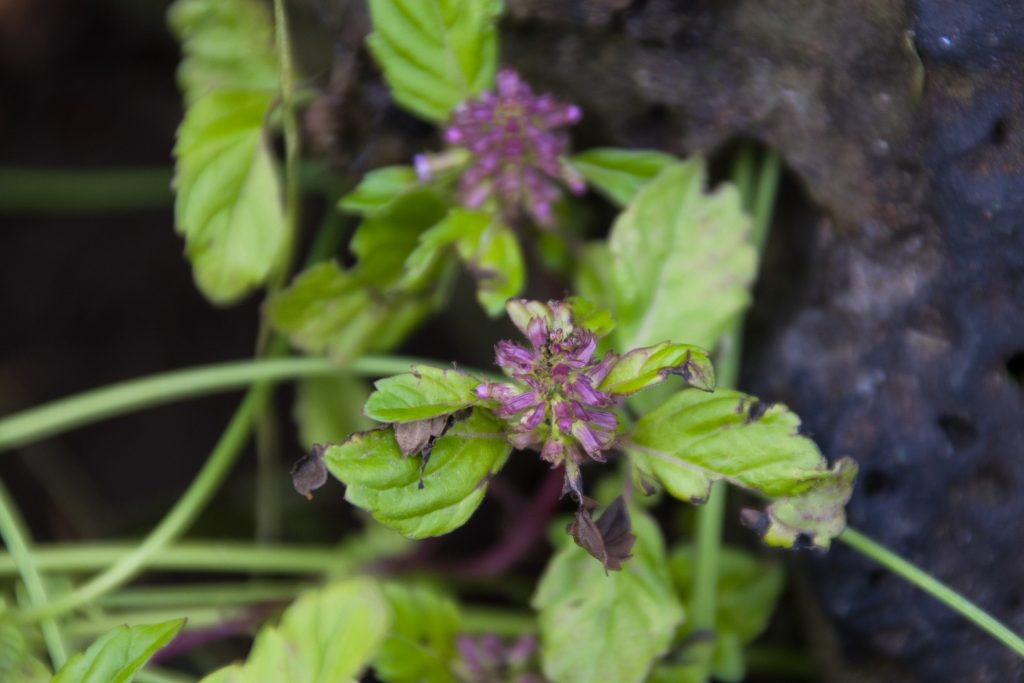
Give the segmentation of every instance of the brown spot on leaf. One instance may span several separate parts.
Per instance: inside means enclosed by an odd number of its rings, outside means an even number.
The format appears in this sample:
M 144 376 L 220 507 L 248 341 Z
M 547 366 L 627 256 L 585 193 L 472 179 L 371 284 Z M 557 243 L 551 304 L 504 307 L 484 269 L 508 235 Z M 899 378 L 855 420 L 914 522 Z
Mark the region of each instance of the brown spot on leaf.
M 577 512 L 574 521 L 568 525 L 567 530 L 574 539 L 576 543 L 594 557 L 602 562 L 606 572 L 610 570 L 621 570 L 623 562 L 631 556 L 631 550 L 636 540 L 631 531 L 631 524 L 627 507 L 624 498 L 620 496 L 604 511 L 596 523 L 591 516 L 592 505 L 582 505 Z

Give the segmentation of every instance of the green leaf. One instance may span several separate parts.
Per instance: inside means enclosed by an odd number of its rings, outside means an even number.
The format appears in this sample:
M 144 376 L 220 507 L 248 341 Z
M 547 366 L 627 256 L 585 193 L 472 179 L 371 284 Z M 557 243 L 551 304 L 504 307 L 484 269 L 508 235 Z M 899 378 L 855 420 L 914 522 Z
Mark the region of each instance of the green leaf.
M 423 586 L 410 587 L 397 584 L 388 584 L 383 588 L 392 611 L 391 629 L 372 664 L 376 677 L 387 683 L 455 683 L 459 680 L 452 674 L 452 664 L 456 654 L 456 637 L 460 628 L 460 616 L 455 602 Z
M 329 448 L 324 456 L 329 472 L 346 485 L 346 500 L 370 512 L 378 521 L 410 538 L 423 538 L 448 533 L 465 523 L 482 501 L 488 480 L 503 466 L 511 450 L 502 431 L 502 423 L 485 410 L 475 409 L 468 418 L 457 423 L 435 442 L 428 462 L 422 466 L 422 457 L 403 457 L 391 428 L 355 434 L 345 443 Z
M 572 310 L 574 324 L 589 330 L 599 337 L 604 337 L 611 333 L 616 324 L 615 320 L 610 311 L 598 306 L 590 300 L 579 296 L 573 296 L 566 300 Z
M 714 371 L 706 350 L 694 346 L 664 342 L 654 346 L 632 350 L 617 360 L 598 388 L 603 391 L 617 395 L 630 395 L 649 386 L 662 382 L 670 375 L 679 375 L 691 386 L 706 391 L 714 391 Z
M 752 510 L 745 510 L 743 514 L 744 523 L 756 530 L 768 545 L 784 547 L 800 547 L 811 546 L 828 549 L 831 540 L 839 535 L 846 528 L 845 506 L 851 496 L 853 484 L 858 471 L 857 463 L 848 457 L 843 457 L 834 464 L 829 477 L 823 479 L 803 494 L 780 499 L 772 503 L 763 514 Z
M 370 392 L 368 383 L 350 375 L 341 374 L 336 376 L 312 377 L 303 379 L 297 384 L 294 412 L 302 448 L 307 451 L 315 444 L 339 443 L 354 432 L 372 428 L 373 422 L 363 416 L 362 408 Z
M 799 418 L 781 404 L 766 404 L 740 392 L 720 389 L 712 394 L 693 389 L 686 389 L 677 393 L 659 408 L 639 420 L 625 446 L 642 478 L 653 478 L 659 481 L 670 494 L 682 500 L 699 504 L 705 500 L 713 482 L 720 479 L 774 497 L 794 495 L 809 489 L 815 482 L 830 476 L 827 463 L 811 439 L 799 435 Z
M 203 679 L 202 683 L 268 683 L 272 681 L 301 681 L 305 683 L 337 683 L 356 679 L 368 664 L 381 644 L 388 630 L 390 609 L 378 585 L 370 579 L 359 578 L 344 581 L 304 594 L 284 612 L 280 625 L 265 627 L 257 637 L 246 663 L 227 667 Z
M 684 163 L 667 166 L 656 178 L 645 185 L 615 222 L 609 240 L 611 261 L 610 276 L 606 281 L 591 264 L 586 280 L 579 289 L 584 296 L 603 293 L 608 298 L 595 301 L 611 307 L 618 321 L 614 341 L 615 349 L 626 350 L 672 340 L 713 349 L 730 322 L 750 303 L 748 290 L 755 274 L 757 253 L 748 240 L 750 221 L 741 208 L 740 199 L 734 187 L 726 185 L 710 195 L 703 192 L 705 177 L 703 160 L 697 158 Z
M 265 308 L 268 320 L 278 331 L 287 334 L 292 344 L 310 353 L 325 353 L 343 362 L 369 351 L 389 349 L 401 342 L 409 332 L 419 324 L 436 305 L 428 298 L 384 294 L 366 285 L 358 273 L 343 270 L 334 262 L 325 262 L 313 266 L 297 276 L 290 286 L 270 299 Z
M 670 154 L 647 150 L 630 150 L 615 148 L 594 148 L 573 156 L 571 163 L 584 177 L 589 184 L 599 190 L 620 207 L 624 207 L 631 202 L 642 187 L 656 176 L 667 166 L 678 160 Z
M 273 26 L 266 6 L 253 0 L 176 0 L 168 11 L 168 20 L 172 30 L 182 46 L 183 58 L 178 69 L 178 81 L 188 105 L 209 92 L 228 90 L 260 90 L 275 94 L 278 88 L 278 68 L 273 46 Z
M 683 610 L 672 587 L 660 532 L 654 522 L 642 512 L 632 509 L 631 514 L 637 541 L 633 549 L 634 556 L 620 570 L 606 575 L 600 563 L 594 561 L 583 548 L 568 543 L 554 556 L 541 580 L 532 605 L 538 609 L 544 674 L 554 683 L 590 683 L 594 681 L 614 681 L 618 683 L 638 683 L 646 678 L 653 662 L 668 649 L 675 629 L 683 621 Z
M 355 189 L 341 198 L 339 208 L 344 211 L 367 216 L 374 216 L 386 211 L 393 206 L 395 200 L 407 191 L 417 186 L 418 182 L 415 170 L 407 166 L 393 166 L 373 170 L 366 174 Z
M 390 86 L 394 99 L 404 107 L 430 121 L 444 121 L 454 107 L 461 102 L 490 88 L 493 83 L 497 62 L 496 20 L 502 9 L 501 0 L 369 0 L 374 33 L 368 38 L 368 43 Z
M 742 680 L 745 674 L 745 660 L 743 647 L 753 641 L 764 631 L 774 610 L 784 584 L 784 575 L 779 564 L 766 562 L 746 551 L 725 546 L 720 549 L 719 568 L 716 592 L 714 625 L 715 633 L 715 648 L 713 658 L 713 673 L 716 679 L 730 682 Z M 694 547 L 686 546 L 673 551 L 670 560 L 670 568 L 677 589 L 687 607 L 693 606 L 694 598 L 694 570 L 697 562 Z M 685 625 L 677 636 L 685 640 L 693 632 Z
M 266 92 L 218 91 L 199 98 L 189 108 L 179 130 L 174 152 L 177 159 L 175 212 L 177 230 L 186 238 L 186 252 L 192 264 L 197 285 L 207 298 L 218 304 L 233 303 L 264 282 L 279 263 L 285 240 L 285 226 L 278 175 L 261 127 L 274 95 Z
M 97 640 L 83 653 L 76 654 L 69 659 L 53 679 L 53 683 L 126 683 L 132 680 L 135 674 L 150 658 L 157 651 L 169 643 L 184 625 L 184 618 L 151 625 L 121 626 L 109 632 Z
M 14 683 L 49 683 L 52 677 L 48 667 L 34 655 L 22 629 L 10 621 L 0 621 L 0 681 L 10 681 Z
M 456 412 L 477 402 L 475 388 L 480 384 L 480 380 L 454 369 L 445 369 L 422 365 L 414 365 L 410 372 L 375 381 L 375 390 L 366 402 L 364 412 L 367 417 L 382 423 L 406 422 L 431 418 Z

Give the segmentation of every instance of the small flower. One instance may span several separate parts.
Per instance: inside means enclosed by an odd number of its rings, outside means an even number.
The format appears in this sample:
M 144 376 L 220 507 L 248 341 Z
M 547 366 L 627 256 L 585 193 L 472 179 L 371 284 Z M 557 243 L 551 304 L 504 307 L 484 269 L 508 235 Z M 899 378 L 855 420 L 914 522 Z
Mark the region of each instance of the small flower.
M 571 306 L 565 302 L 553 301 L 546 303 L 512 299 L 505 305 L 511 319 L 530 342 L 531 348 L 508 341 L 500 341 L 496 346 L 496 362 L 515 383 L 481 383 L 476 390 L 478 398 L 496 401 L 495 415 L 507 420 L 512 427 L 510 439 L 517 448 L 538 448 L 543 459 L 554 464 L 564 464 L 566 468 L 566 489 L 582 500 L 579 481 L 579 465 L 585 457 L 604 462 L 604 452 L 614 445 L 619 420 L 609 409 L 614 403 L 612 396 L 596 388 L 607 374 L 614 359 L 611 353 L 604 361 L 596 357 L 597 337 L 591 330 L 574 325 Z
M 497 73 L 497 92 L 486 92 L 476 99 L 465 102 L 456 109 L 450 125 L 445 132 L 445 139 L 450 145 L 468 150 L 472 161 L 462 175 L 459 184 L 460 199 L 467 208 L 476 208 L 495 196 L 507 212 L 513 212 L 522 205 L 539 224 L 548 225 L 552 220 L 552 206 L 561 196 L 560 182 L 566 184 L 575 195 L 585 191 L 584 179 L 563 159 L 569 144 L 564 129 L 580 120 L 581 112 L 577 106 L 560 102 L 549 94 L 535 95 L 517 73 L 507 68 Z M 416 159 L 416 168 L 421 179 L 432 177 L 436 171 L 429 156 Z

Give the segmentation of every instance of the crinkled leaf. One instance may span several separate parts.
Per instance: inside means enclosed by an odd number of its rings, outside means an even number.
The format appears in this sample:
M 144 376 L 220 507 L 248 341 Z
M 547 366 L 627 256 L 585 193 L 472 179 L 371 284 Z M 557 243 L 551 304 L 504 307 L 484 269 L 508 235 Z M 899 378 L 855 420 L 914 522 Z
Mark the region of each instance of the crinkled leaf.
M 745 674 L 744 646 L 758 637 L 766 628 L 784 585 L 784 578 L 781 566 L 765 561 L 740 548 L 722 547 L 720 553 L 714 622 L 715 638 L 712 671 L 716 679 L 726 681 L 741 681 Z M 696 564 L 696 552 L 691 546 L 676 549 L 670 556 L 670 568 L 677 589 L 687 607 L 694 603 L 694 571 Z M 693 631 L 684 626 L 679 635 L 684 639 Z
M 591 558 L 584 549 L 568 543 L 555 555 L 544 574 L 532 604 L 538 610 L 544 674 L 554 683 L 590 683 L 594 681 L 614 681 L 618 683 L 637 683 L 645 679 L 654 660 L 668 650 L 675 628 L 683 621 L 683 611 L 672 587 L 660 532 L 654 522 L 635 508 L 631 513 L 634 532 L 637 537 L 632 558 L 623 565 L 623 570 L 606 575 L 602 566 Z
M 680 341 L 713 350 L 724 330 L 749 301 L 749 287 L 755 275 L 756 253 L 748 238 L 750 219 L 743 213 L 736 188 L 727 185 L 710 194 L 704 192 L 705 177 L 703 160 L 696 158 L 685 163 L 669 165 L 639 191 L 630 205 L 616 220 L 609 239 L 611 261 L 610 280 L 602 289 L 609 299 L 596 301 L 611 307 L 619 323 L 613 336 L 616 350 L 626 350 L 667 341 Z M 581 284 L 581 292 L 596 291 L 602 278 L 590 272 Z
M 202 683 L 265 683 L 280 681 L 301 681 L 305 683 L 337 683 L 356 679 L 376 653 L 388 630 L 390 610 L 379 586 L 370 579 L 350 579 L 302 595 L 283 615 L 279 626 L 267 626 L 259 633 L 245 665 L 233 665 L 204 678 Z
M 827 549 L 832 539 L 838 536 L 846 528 L 845 506 L 851 495 L 858 468 L 857 463 L 848 457 L 843 457 L 834 464 L 829 477 L 823 479 L 802 494 L 776 500 L 762 513 L 752 510 L 743 510 L 743 522 L 757 531 L 768 545 L 786 547 L 806 547 L 811 546 Z
M 809 489 L 815 482 L 830 476 L 827 463 L 812 440 L 798 434 L 800 419 L 782 404 L 767 404 L 740 392 L 720 389 L 711 394 L 693 389 L 687 389 L 677 393 L 661 406 L 638 421 L 632 434 L 624 445 L 642 476 L 660 481 L 667 491 L 682 500 L 700 504 L 706 499 L 712 483 L 719 479 L 775 497 L 794 495 Z
M 579 508 L 572 523 L 568 526 L 567 530 L 577 544 L 602 563 L 605 569 L 616 571 L 621 570 L 623 562 L 631 557 L 631 551 L 636 539 L 632 532 L 630 519 L 627 506 L 623 497 L 619 496 L 610 504 L 596 521 L 593 520 L 589 506 L 585 505 Z
M 188 109 L 179 130 L 175 151 L 177 162 L 175 185 L 177 192 L 175 208 L 177 230 L 185 237 L 187 254 L 192 264 L 197 285 L 207 298 L 218 304 L 231 304 L 262 283 L 279 263 L 285 238 L 285 225 L 278 175 L 261 126 L 274 96 L 270 91 L 216 91 L 200 97 Z
M 454 413 L 479 401 L 474 391 L 481 381 L 456 369 L 447 369 L 415 364 L 410 372 L 379 380 L 375 384 L 375 390 L 370 396 L 364 408 L 365 415 L 374 420 L 385 423 L 415 421 Z
M 297 424 L 300 443 L 303 449 L 309 449 L 315 444 L 337 443 L 345 439 L 351 433 L 371 428 L 373 423 L 362 414 L 362 408 L 371 391 L 366 381 L 348 374 L 304 378 L 297 385 L 293 414 Z
M 327 480 L 327 471 L 323 458 L 326 448 L 323 444 L 315 444 L 310 448 L 310 452 L 296 461 L 290 472 L 294 490 L 311 501 L 313 497 L 312 492 L 323 486 Z
M 602 192 L 620 207 L 624 207 L 630 203 L 640 189 L 666 167 L 678 160 L 670 154 L 650 150 L 631 150 L 615 148 L 594 148 L 576 155 L 571 160 L 572 166 L 580 172 L 589 184 Z
M 501 0 L 369 0 L 374 33 L 368 38 L 368 43 L 390 86 L 394 99 L 406 108 L 430 121 L 444 121 L 455 106 L 470 97 L 491 88 L 495 75 L 497 62 L 496 20 L 502 9 Z
M 715 385 L 714 372 L 708 353 L 704 349 L 690 345 L 665 342 L 654 346 L 635 349 L 618 358 L 608 374 L 598 387 L 602 391 L 617 395 L 629 395 L 647 387 L 661 382 L 671 375 L 681 376 L 690 386 L 706 391 L 712 391 Z
M 313 266 L 297 276 L 290 286 L 270 299 L 266 307 L 266 315 L 275 329 L 286 334 L 295 346 L 311 353 L 325 353 L 342 361 L 347 361 L 367 351 L 388 349 L 396 345 L 430 313 L 436 303 L 429 298 L 406 296 L 399 294 L 386 295 L 366 286 L 357 273 L 341 269 L 336 262 L 325 262 Z
M 183 618 L 151 625 L 121 626 L 111 631 L 92 643 L 86 651 L 72 656 L 53 678 L 53 683 L 126 683 L 134 678 L 135 673 L 159 650 L 172 640 L 186 622 Z
M 486 212 L 456 208 L 451 210 L 443 220 L 422 234 L 418 245 L 405 262 L 404 287 L 415 288 L 428 279 L 448 251 L 452 247 L 477 281 L 477 298 L 490 316 L 502 314 L 506 300 L 519 294 L 524 284 L 525 272 L 521 250 L 515 233 L 494 215 Z
M 399 196 L 418 185 L 417 176 L 413 167 L 403 166 L 393 166 L 373 170 L 366 174 L 355 189 L 341 198 L 339 208 L 347 212 L 370 216 L 377 215 L 388 210 Z
M 278 89 L 278 68 L 273 46 L 273 27 L 266 5 L 254 0 L 177 0 L 168 10 L 168 19 L 172 29 L 182 46 L 183 58 L 178 69 L 178 81 L 188 104 L 209 92 L 225 90 L 260 90 L 273 93 Z
M 426 587 L 389 584 L 383 588 L 392 612 L 391 629 L 372 664 L 376 677 L 387 683 L 455 683 L 458 679 L 452 674 L 452 664 L 456 654 L 456 637 L 460 628 L 460 617 L 456 603 Z
M 424 465 L 422 457 L 406 457 L 402 455 L 392 429 L 388 428 L 356 434 L 344 443 L 328 449 L 324 458 L 330 473 L 346 485 L 346 500 L 370 512 L 378 521 L 410 538 L 421 538 L 448 533 L 465 523 L 482 501 L 488 480 L 503 466 L 511 449 L 502 431 L 502 424 L 486 410 L 475 409 L 467 419 L 459 421 L 434 443 L 431 455 Z

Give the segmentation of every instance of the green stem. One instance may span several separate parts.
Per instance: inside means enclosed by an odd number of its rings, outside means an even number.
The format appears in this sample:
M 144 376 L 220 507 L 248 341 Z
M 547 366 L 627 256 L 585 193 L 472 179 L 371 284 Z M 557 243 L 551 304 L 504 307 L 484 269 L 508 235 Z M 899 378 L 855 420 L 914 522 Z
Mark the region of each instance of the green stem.
M 177 538 L 190 526 L 224 480 L 240 454 L 249 435 L 253 420 L 270 394 L 270 384 L 258 384 L 249 391 L 200 472 L 171 510 L 135 549 L 112 565 L 70 593 L 48 604 L 25 610 L 21 615 L 26 619 L 40 619 L 64 613 L 88 603 L 133 578 L 153 555 Z
M 48 602 L 47 592 L 30 547 L 29 533 L 13 500 L 4 485 L 0 481 L 0 532 L 21 577 L 31 606 L 44 605 Z M 53 618 L 41 620 L 40 626 L 55 672 L 62 667 L 67 657 L 63 636 L 57 623 Z
M 691 611 L 691 620 L 694 630 L 714 630 L 714 624 L 719 568 L 720 542 L 726 496 L 724 482 L 716 482 L 712 486 L 707 502 L 698 509 L 696 521 L 696 562 L 694 578 L 693 603 Z
M 159 586 L 120 590 L 103 597 L 98 603 L 105 608 L 124 609 L 181 608 L 193 606 L 216 607 L 245 605 L 291 599 L 304 589 L 314 585 L 307 582 L 262 582 L 228 583 Z
M 66 627 L 69 637 L 82 641 L 89 641 L 122 625 L 137 625 L 158 623 L 183 618 L 187 619 L 185 630 L 200 629 L 218 625 L 230 620 L 242 618 L 251 613 L 244 609 L 202 608 L 183 609 L 177 608 L 142 610 L 107 614 L 69 621 Z
M 122 414 L 170 402 L 227 390 L 242 388 L 257 382 L 282 380 L 339 373 L 363 376 L 380 376 L 406 372 L 413 363 L 428 362 L 418 359 L 390 356 L 378 357 L 366 356 L 343 367 L 321 358 L 294 358 L 239 361 L 173 371 L 118 383 L 59 400 L 0 419 L 0 451 L 18 447 L 78 427 Z
M 275 32 L 278 56 L 278 69 L 281 88 L 285 150 L 285 225 L 287 234 L 280 264 L 275 276 L 269 287 L 271 293 L 280 288 L 290 272 L 299 224 L 301 207 L 300 178 L 299 164 L 301 139 L 295 107 L 295 93 L 293 77 L 293 68 L 287 15 L 284 0 L 274 0 Z
M 536 617 L 531 613 L 523 611 L 505 610 L 493 608 L 485 608 L 466 606 L 460 610 L 460 627 L 463 632 L 471 634 L 492 634 L 508 637 L 513 637 L 537 631 Z
M 945 585 L 923 570 L 852 528 L 848 527 L 837 538 L 852 548 L 875 561 L 945 604 L 1024 658 L 1024 639 L 981 608 L 956 591 Z
M 160 548 L 147 559 L 146 567 L 155 570 L 173 572 L 294 574 L 318 574 L 345 570 L 352 565 L 343 549 L 323 546 L 261 545 L 231 541 L 189 541 Z M 76 573 L 94 571 L 119 562 L 138 545 L 133 542 L 60 544 L 36 547 L 34 554 L 36 565 L 43 572 Z M 17 564 L 11 554 L 0 553 L 0 575 L 11 575 L 17 573 Z
M 170 168 L 94 169 L 68 170 L 13 168 L 0 168 L 0 214 L 20 213 L 40 215 L 59 215 L 131 211 L 145 209 L 163 209 L 173 204 L 171 189 L 172 172 Z

